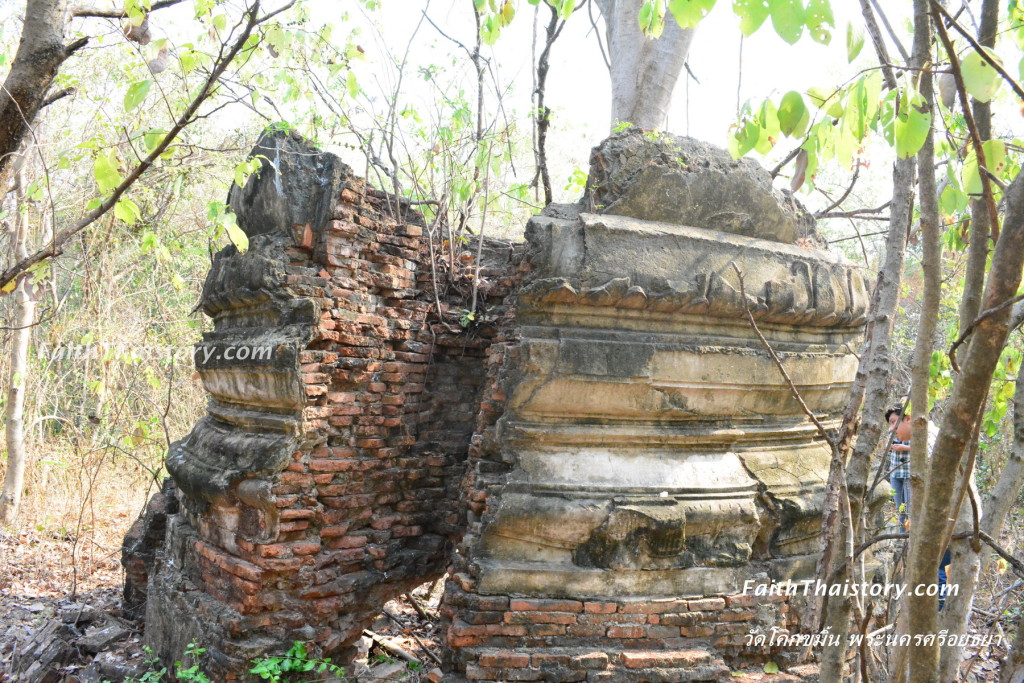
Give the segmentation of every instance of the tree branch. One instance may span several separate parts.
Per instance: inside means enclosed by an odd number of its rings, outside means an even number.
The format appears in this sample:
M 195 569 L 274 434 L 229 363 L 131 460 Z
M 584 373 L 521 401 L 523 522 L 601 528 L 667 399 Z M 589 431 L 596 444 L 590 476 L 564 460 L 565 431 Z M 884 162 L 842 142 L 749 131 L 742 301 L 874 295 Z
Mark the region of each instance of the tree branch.
M 960 368 L 956 360 L 956 351 L 958 347 L 964 343 L 967 338 L 981 322 L 989 317 L 998 313 L 1006 308 L 1024 300 L 1024 294 L 1013 297 L 996 306 L 984 311 L 973 320 L 969 324 L 947 352 L 951 362 L 951 366 L 956 372 L 960 372 Z
M 972 48 L 984 58 L 987 64 L 993 67 L 1021 99 L 1024 99 L 1024 89 L 1002 66 L 998 61 L 989 59 L 989 53 L 965 29 L 961 27 L 941 4 L 932 0 L 932 6 L 942 14 L 947 20 L 950 26 L 956 30 L 970 44 Z
M 958 57 L 946 30 L 942 23 L 939 13 L 941 6 L 936 0 L 931 0 L 935 27 L 953 68 L 953 73 L 965 118 L 975 150 L 978 166 L 987 170 L 988 166 L 980 134 L 971 109 Z M 991 180 L 987 172 L 979 174 L 982 181 L 983 195 L 988 207 L 991 223 L 991 237 L 994 243 L 998 241 L 999 233 L 999 223 L 998 212 L 991 186 Z
M 247 12 L 241 33 L 228 52 L 218 59 L 199 92 L 160 142 L 97 207 L 90 211 L 78 221 L 56 233 L 48 245 L 27 256 L 0 273 L 0 289 L 35 265 L 62 252 L 63 246 L 72 238 L 113 208 L 124 194 L 155 162 L 163 154 L 184 128 L 194 120 L 200 106 L 213 94 L 214 86 L 220 77 L 244 48 L 255 27 L 263 21 L 292 6 L 294 2 L 289 3 L 276 12 L 271 13 L 262 18 L 258 17 L 261 0 L 256 0 Z
M 48 95 L 43 101 L 41 107 L 42 108 L 50 105 L 65 97 L 72 95 L 76 93 L 76 89 L 72 87 L 68 88 L 64 88 Z
M 71 17 L 93 18 L 105 18 L 120 19 L 128 16 L 124 9 L 118 10 L 104 10 L 88 7 L 79 6 L 71 9 L 70 14 Z M 149 10 L 151 12 L 178 4 L 184 0 L 158 0 L 153 2 Z

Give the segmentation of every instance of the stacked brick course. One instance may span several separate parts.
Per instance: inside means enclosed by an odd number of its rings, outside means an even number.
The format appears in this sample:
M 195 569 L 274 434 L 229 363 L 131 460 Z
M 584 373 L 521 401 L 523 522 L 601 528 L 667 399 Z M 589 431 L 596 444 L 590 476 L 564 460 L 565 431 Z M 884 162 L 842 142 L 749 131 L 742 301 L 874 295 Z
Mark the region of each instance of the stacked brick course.
M 189 437 L 173 446 L 169 466 L 178 483 L 184 513 L 171 518 L 164 566 L 154 578 L 148 608 L 148 636 L 168 658 L 178 656 L 192 638 L 208 647 L 208 669 L 222 678 L 234 677 L 254 657 L 301 639 L 318 651 L 342 660 L 384 602 L 444 572 L 446 542 L 459 528 L 458 492 L 481 393 L 487 351 L 516 280 L 504 274 L 522 255 L 508 244 L 489 242 L 484 254 L 486 285 L 478 307 L 490 318 L 467 329 L 436 317 L 436 301 L 454 312 L 465 305 L 467 278 L 436 292 L 420 217 L 343 169 L 331 188 L 333 206 L 323 224 L 298 223 L 275 230 L 248 225 L 252 248 L 244 255 L 231 248 L 220 254 L 204 289 L 204 309 L 215 321 L 215 331 L 205 336 L 198 368 L 211 395 L 210 414 Z M 227 360 L 224 349 L 274 346 L 270 360 Z M 217 448 L 237 442 L 244 442 L 225 458 Z M 299 143 L 286 137 L 266 143 L 285 147 Z M 278 455 L 249 456 L 266 445 Z M 244 472 L 239 463 L 248 458 L 261 461 Z M 205 479 L 229 481 L 216 489 Z M 147 578 L 140 571 L 130 590 Z
M 778 634 L 798 631 L 800 605 L 791 611 L 788 596 L 727 595 L 647 600 L 586 600 L 525 598 L 477 594 L 473 579 L 458 573 L 447 584 L 445 602 L 446 641 L 456 655 L 452 667 L 465 673 L 467 679 L 477 681 L 715 681 L 728 678 L 730 670 L 775 659 L 784 660 L 793 655 L 776 649 L 750 647 L 748 636 L 754 628 L 766 633 L 774 628 Z

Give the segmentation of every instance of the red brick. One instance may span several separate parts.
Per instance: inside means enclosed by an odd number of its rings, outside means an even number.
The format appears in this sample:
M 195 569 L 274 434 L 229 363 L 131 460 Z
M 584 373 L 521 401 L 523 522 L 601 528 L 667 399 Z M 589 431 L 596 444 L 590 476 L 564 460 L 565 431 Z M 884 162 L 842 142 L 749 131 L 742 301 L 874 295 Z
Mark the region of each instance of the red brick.
M 605 635 L 610 638 L 626 639 L 643 638 L 646 633 L 646 627 L 642 626 L 609 626 Z
M 572 613 L 560 612 L 543 612 L 539 611 L 527 612 L 510 612 L 505 612 L 504 619 L 505 622 L 511 624 L 559 624 L 566 625 L 576 623 L 576 615 Z
M 683 651 L 628 651 L 620 653 L 620 660 L 625 667 L 630 669 L 653 668 L 681 668 L 698 666 L 710 662 L 712 658 L 708 652 L 697 650 L 685 650 Z
M 571 612 L 583 612 L 583 603 L 578 601 L 570 600 L 538 599 L 511 599 L 509 605 L 509 609 L 513 611 L 531 611 L 535 610 L 546 611 Z
M 583 638 L 591 638 L 604 636 L 606 628 L 604 625 L 595 625 L 576 624 L 567 626 L 566 635 Z
M 522 668 L 530 666 L 530 656 L 525 654 L 520 654 L 512 650 L 499 650 L 497 651 L 488 651 L 480 655 L 478 659 L 478 664 L 483 667 L 498 668 Z
M 726 596 L 726 605 L 731 608 L 747 608 L 756 606 L 758 601 L 753 595 L 745 594 L 739 594 L 741 595 Z
M 714 611 L 723 610 L 725 607 L 725 600 L 721 598 L 703 598 L 705 599 L 692 600 L 688 601 L 688 608 L 692 611 Z
M 586 613 L 597 614 L 610 614 L 615 613 L 618 607 L 617 603 L 585 602 L 584 605 L 584 610 Z
M 671 599 L 673 600 L 665 600 L 637 602 L 631 602 L 623 604 L 619 610 L 622 613 L 661 614 L 662 613 L 677 612 L 687 609 L 687 602 L 683 600 Z
M 292 550 L 295 555 L 309 555 L 314 554 L 320 551 L 321 545 L 318 543 L 306 542 L 308 543 L 296 543 L 292 544 Z

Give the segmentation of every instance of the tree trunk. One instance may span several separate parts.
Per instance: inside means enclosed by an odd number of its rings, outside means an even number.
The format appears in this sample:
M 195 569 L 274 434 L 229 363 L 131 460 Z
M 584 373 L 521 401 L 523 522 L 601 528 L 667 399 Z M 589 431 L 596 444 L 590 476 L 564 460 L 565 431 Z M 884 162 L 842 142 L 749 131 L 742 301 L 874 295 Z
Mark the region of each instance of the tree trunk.
M 911 365 L 911 405 L 912 427 L 910 463 L 911 481 L 911 512 L 912 526 L 921 507 L 920 503 L 925 487 L 929 416 L 928 395 L 931 361 L 940 303 L 942 279 L 941 252 L 935 170 L 933 129 L 929 128 L 925 141 L 917 155 L 922 257 L 923 291 L 920 319 Z M 920 68 L 928 61 L 931 39 L 931 29 L 929 0 L 915 0 L 914 35 L 912 57 L 913 66 Z M 934 79 L 928 71 L 920 80 L 919 90 L 929 114 L 934 114 Z
M 910 391 L 912 424 L 910 462 L 910 513 L 912 537 L 919 525 L 927 484 L 928 468 L 927 463 L 929 415 L 928 396 L 931 360 L 940 304 L 942 280 L 942 268 L 935 170 L 933 129 L 929 129 L 922 147 L 917 155 L 922 257 L 923 293 L 920 318 L 911 364 L 911 387 Z M 929 0 L 914 0 L 914 34 L 911 62 L 914 67 L 923 68 L 929 60 L 932 30 Z M 919 81 L 919 89 L 929 114 L 934 114 L 934 80 L 930 71 L 924 73 Z M 913 630 L 913 619 L 901 619 L 901 625 L 906 624 Z M 932 576 L 931 583 L 937 583 L 937 570 Z M 911 660 L 917 652 L 912 648 L 910 652 Z
M 989 236 L 995 217 L 990 217 L 987 202 L 983 200 L 972 200 L 970 204 L 971 224 L 963 294 L 959 312 L 961 333 L 979 314 L 989 247 Z M 979 577 L 985 563 L 980 553 L 976 552 L 969 538 L 950 542 L 952 560 L 948 575 L 956 577 L 960 593 L 947 599 L 939 625 L 951 633 L 966 633 Z M 991 48 L 995 46 L 998 23 L 998 0 L 982 0 L 978 43 Z M 998 498 L 990 497 L 982 514 L 982 530 L 998 540 L 1012 494 L 1004 507 Z M 962 647 L 949 646 L 942 649 L 940 655 L 940 679 L 954 681 L 964 654 Z M 978 133 L 983 142 L 991 138 L 991 105 L 974 100 L 971 104 Z M 1024 395 L 1019 389 L 1015 394 L 1014 445 L 1016 449 L 1018 439 L 1024 439 L 1024 434 L 1018 436 L 1018 429 L 1024 428 L 1017 420 L 1017 405 L 1024 411 Z M 959 516 L 956 531 L 966 530 L 968 523 L 973 527 L 973 514 L 966 508 Z M 1020 474 L 1011 473 L 1012 453 L 1011 460 L 998 483 L 1016 481 L 1019 490 Z M 973 481 L 974 471 L 967 474 Z M 987 559 L 991 555 L 986 551 L 984 555 Z
M 878 445 L 886 426 L 884 415 L 888 399 L 888 382 L 891 371 L 892 345 L 892 331 L 900 293 L 907 237 L 912 215 L 915 158 L 896 160 L 893 172 L 894 195 L 891 205 L 884 266 L 879 273 L 869 327 L 871 331 L 868 347 L 862 355 L 858 375 L 865 375 L 864 403 L 861 422 L 848 466 L 846 486 L 849 495 L 854 528 L 846 525 L 834 530 L 824 530 L 825 535 L 834 533 L 835 562 L 842 562 L 852 533 L 857 540 L 863 531 L 860 522 L 864 507 L 861 503 L 871 496 L 868 487 L 872 461 L 871 457 Z M 842 681 L 849 639 L 843 637 L 833 646 L 825 646 L 821 661 L 821 681 Z M 853 604 L 851 600 L 835 600 L 828 603 L 828 625 L 833 633 L 849 633 Z M 830 579 L 827 566 L 818 578 L 827 583 Z
M 29 291 L 30 275 L 20 279 L 14 293 L 15 303 L 14 308 L 9 388 L 6 421 L 7 471 L 0 499 L 0 524 L 9 525 L 15 522 L 23 489 L 27 460 L 24 417 L 25 393 L 28 365 L 28 356 L 31 328 L 34 322 L 36 305 Z M 14 262 L 23 258 L 28 254 L 27 244 L 29 227 L 28 207 L 24 201 L 24 186 L 20 171 L 15 179 L 18 213 L 14 243 Z
M 693 29 L 683 30 L 671 16 L 666 16 L 664 33 L 656 40 L 646 38 L 641 31 L 638 20 L 642 0 L 596 0 L 605 20 L 612 91 L 611 127 L 621 122 L 627 122 L 644 129 L 658 129 L 664 126 L 671 103 L 673 91 L 686 59 L 693 35 Z
M 908 571 L 908 608 L 912 634 L 933 634 L 937 626 L 937 601 L 935 596 L 913 595 L 915 585 L 935 583 L 939 561 L 944 551 L 950 529 L 950 517 L 957 512 L 962 499 L 954 500 L 970 442 L 984 406 L 992 376 L 1009 333 L 1010 309 L 1006 308 L 981 319 L 976 327 L 960 373 L 955 382 L 950 402 L 944 416 L 932 459 L 918 526 L 911 538 L 911 550 Z M 1005 193 L 1006 213 L 1003 228 L 995 248 L 982 306 L 986 310 L 997 307 L 1014 296 L 1020 284 L 1024 253 L 1020 246 L 1024 238 L 1024 174 L 1018 174 Z M 914 647 L 910 663 L 911 683 L 922 683 L 938 680 L 939 646 Z
M 1024 484 L 1024 377 L 1016 385 L 1013 401 L 1013 440 L 1007 461 L 984 504 L 980 525 L 980 530 L 998 541 L 1006 518 Z M 966 633 L 967 626 L 979 577 L 987 572 L 993 558 L 992 553 L 985 549 L 980 553 L 974 552 L 968 539 L 951 543 L 953 558 L 949 573 L 950 577 L 955 577 L 959 591 L 957 595 L 948 598 L 941 618 L 940 629 L 946 629 L 951 633 Z M 954 680 L 963 657 L 963 647 L 947 646 L 942 649 L 940 657 L 940 680 Z M 970 510 L 965 502 L 956 531 L 966 531 L 972 527 Z M 1012 328 L 1021 315 L 1015 311 L 1015 320 L 1010 323 Z
M 27 0 L 25 18 L 18 49 L 0 93 L 0 196 L 6 194 L 12 175 L 14 158 L 28 135 L 60 66 L 84 40 L 68 48 L 64 44 L 65 0 Z

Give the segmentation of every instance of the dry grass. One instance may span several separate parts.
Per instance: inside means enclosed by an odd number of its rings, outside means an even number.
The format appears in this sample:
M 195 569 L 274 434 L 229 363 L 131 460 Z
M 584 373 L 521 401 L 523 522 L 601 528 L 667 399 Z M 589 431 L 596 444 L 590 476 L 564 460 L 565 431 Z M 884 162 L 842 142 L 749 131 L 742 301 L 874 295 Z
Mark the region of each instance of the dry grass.
M 124 579 L 120 564 L 121 543 L 124 535 L 143 508 L 154 488 L 150 474 L 138 464 L 124 458 L 113 459 L 108 452 L 100 451 L 82 458 L 66 457 L 67 466 L 42 465 L 31 468 L 17 524 L 0 532 L 0 593 L 28 598 L 63 596 L 99 588 L 119 587 Z

